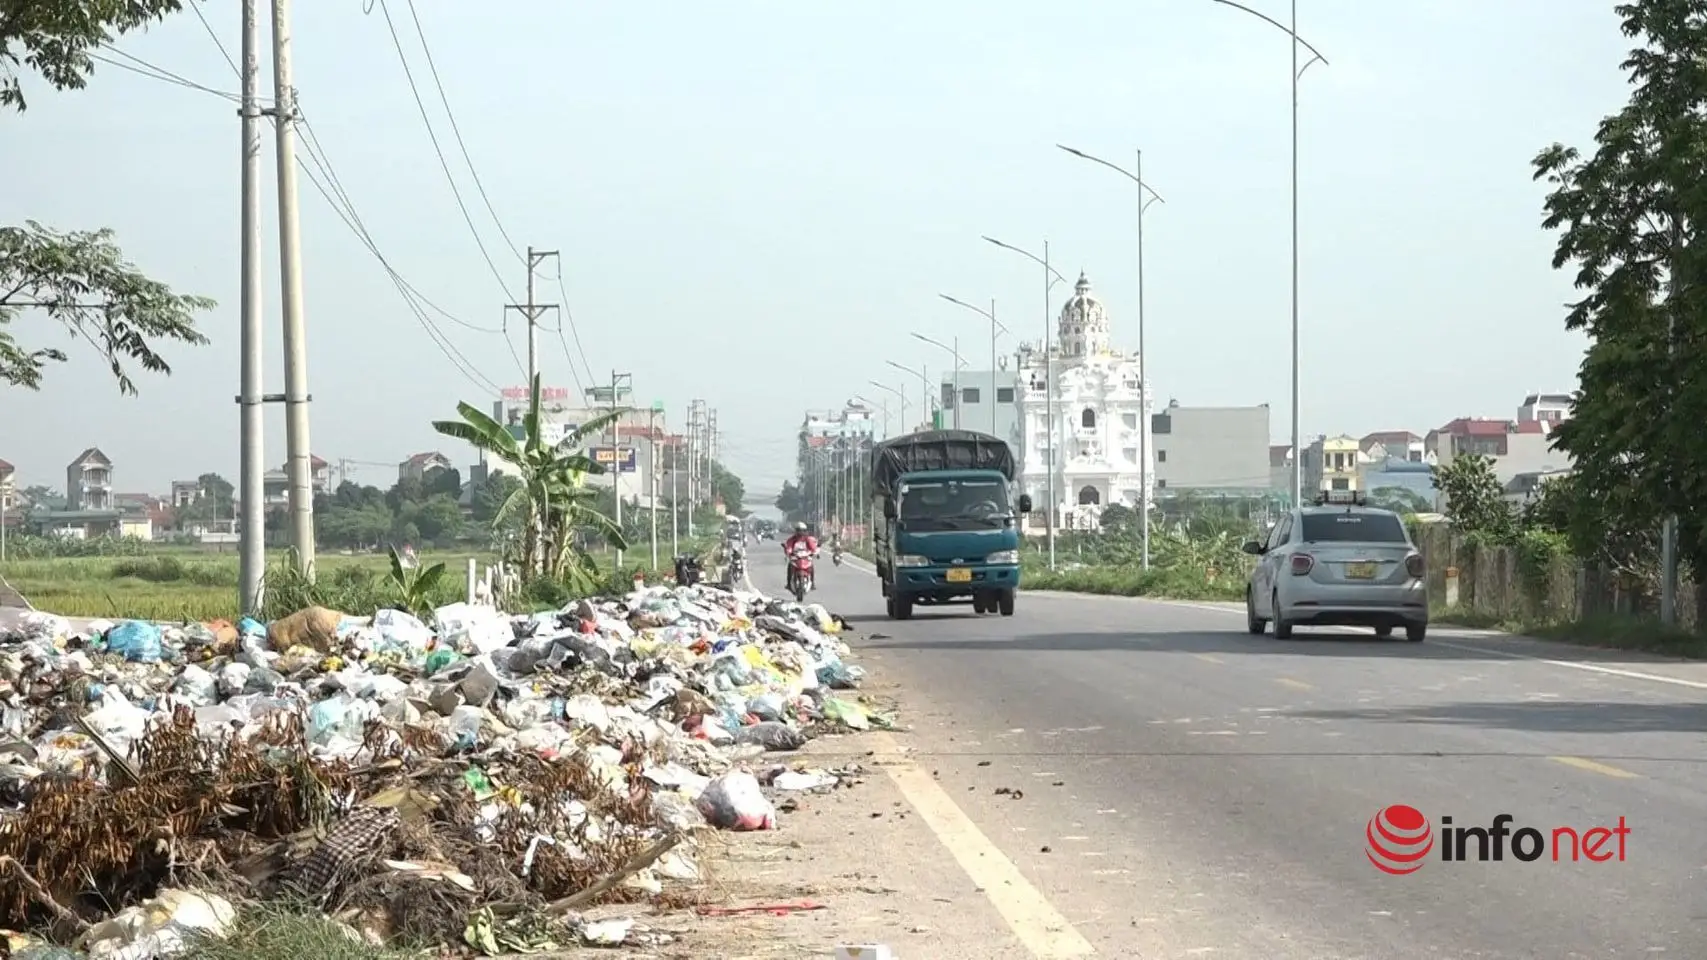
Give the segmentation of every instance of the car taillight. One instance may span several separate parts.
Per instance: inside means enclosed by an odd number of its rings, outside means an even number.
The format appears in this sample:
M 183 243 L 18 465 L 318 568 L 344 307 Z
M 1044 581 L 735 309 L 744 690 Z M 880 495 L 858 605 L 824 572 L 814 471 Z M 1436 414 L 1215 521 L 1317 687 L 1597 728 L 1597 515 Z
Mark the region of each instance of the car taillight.
M 1405 565 L 1407 573 L 1412 578 L 1422 578 L 1426 572 L 1426 567 L 1424 559 L 1421 554 L 1411 554 L 1406 558 Z
M 1292 555 L 1290 562 L 1290 572 L 1296 576 L 1303 576 L 1309 574 L 1314 564 L 1313 556 L 1301 553 Z

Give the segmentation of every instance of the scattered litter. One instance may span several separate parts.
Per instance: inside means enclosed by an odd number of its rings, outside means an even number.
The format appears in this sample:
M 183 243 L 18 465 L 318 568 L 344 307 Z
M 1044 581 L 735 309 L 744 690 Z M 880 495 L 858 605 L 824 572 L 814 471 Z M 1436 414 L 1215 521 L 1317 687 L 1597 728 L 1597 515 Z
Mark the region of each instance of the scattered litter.
M 816 736 L 891 724 L 852 697 L 865 676 L 840 638 L 847 624 L 823 609 L 705 585 L 644 587 L 626 596 L 578 600 L 559 610 L 513 616 L 480 604 L 451 604 L 423 619 L 394 609 L 363 617 L 314 606 L 265 625 L 252 620 L 172 625 L 129 620 L 74 631 L 66 619 L 32 611 L 0 638 L 0 912 L 13 928 L 61 930 L 81 956 L 111 960 L 154 960 L 182 953 L 185 938 L 231 928 L 236 902 L 286 896 L 315 905 L 364 941 L 457 944 L 491 956 L 589 946 L 657 945 L 672 939 L 625 917 L 581 918 L 574 910 L 647 898 L 701 877 L 692 834 L 700 829 L 773 830 L 779 811 L 764 792 L 830 790 L 859 782 L 862 769 L 792 769 L 764 756 L 798 750 Z M 747 908 L 733 912 L 823 910 L 810 903 Z M 30 942 L 44 960 L 64 948 Z

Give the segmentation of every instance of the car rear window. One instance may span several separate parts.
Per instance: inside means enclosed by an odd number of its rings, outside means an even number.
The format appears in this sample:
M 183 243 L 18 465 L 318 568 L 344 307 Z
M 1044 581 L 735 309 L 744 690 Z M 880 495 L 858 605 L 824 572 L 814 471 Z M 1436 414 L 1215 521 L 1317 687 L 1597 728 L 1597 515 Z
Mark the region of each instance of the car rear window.
M 1406 534 L 1398 518 L 1390 513 L 1345 513 L 1306 514 L 1302 519 L 1302 540 L 1306 542 L 1335 542 L 1406 543 Z

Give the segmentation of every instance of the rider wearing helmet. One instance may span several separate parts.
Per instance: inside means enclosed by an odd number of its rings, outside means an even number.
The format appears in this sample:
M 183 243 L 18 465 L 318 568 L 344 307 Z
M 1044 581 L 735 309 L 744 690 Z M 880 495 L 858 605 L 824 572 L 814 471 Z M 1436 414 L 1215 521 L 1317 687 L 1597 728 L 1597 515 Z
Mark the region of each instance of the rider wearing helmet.
M 786 559 L 790 558 L 797 546 L 804 546 L 813 558 L 817 558 L 819 554 L 819 545 L 817 539 L 810 534 L 807 524 L 799 522 L 794 525 L 794 533 L 781 545 Z M 791 585 L 794 572 L 791 564 L 787 570 Z

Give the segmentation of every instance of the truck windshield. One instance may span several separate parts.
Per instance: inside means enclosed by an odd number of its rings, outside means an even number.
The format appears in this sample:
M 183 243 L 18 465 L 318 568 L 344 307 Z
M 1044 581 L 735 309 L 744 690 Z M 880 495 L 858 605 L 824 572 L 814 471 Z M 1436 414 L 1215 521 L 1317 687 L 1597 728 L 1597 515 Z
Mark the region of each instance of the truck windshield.
M 920 531 L 946 530 L 1001 529 L 1010 521 L 1012 514 L 1006 482 L 994 479 L 975 479 L 920 482 L 909 482 L 903 487 L 899 516 L 909 529 Z

